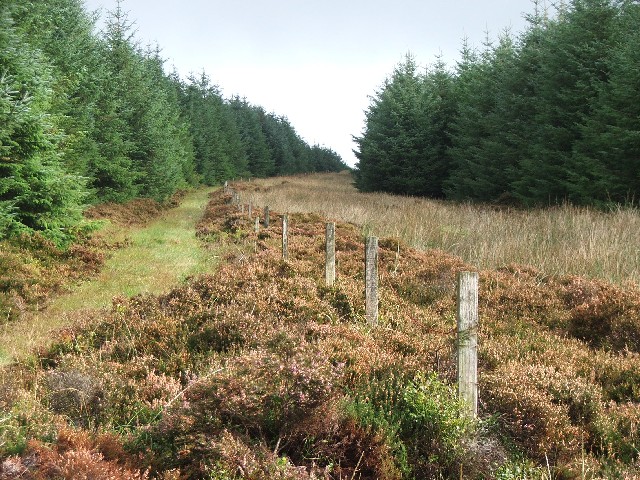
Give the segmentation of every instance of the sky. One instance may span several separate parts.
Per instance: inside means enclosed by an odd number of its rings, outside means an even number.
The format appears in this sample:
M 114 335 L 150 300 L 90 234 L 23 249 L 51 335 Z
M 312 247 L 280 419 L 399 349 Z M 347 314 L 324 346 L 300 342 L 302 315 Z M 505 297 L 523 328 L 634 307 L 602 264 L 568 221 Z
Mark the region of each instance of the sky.
M 506 28 L 516 35 L 526 29 L 525 14 L 533 11 L 532 0 L 227 0 L 124 0 L 121 6 L 135 24 L 136 38 L 142 46 L 159 44 L 168 72 L 176 68 L 182 77 L 204 70 L 227 98 L 238 95 L 270 112 L 287 117 L 300 136 L 311 144 L 317 144 L 333 149 L 350 165 L 356 164 L 352 135 L 361 136 L 365 125 L 365 114 L 371 98 L 407 53 L 411 53 L 419 65 L 428 66 L 440 55 L 450 67 L 455 65 L 464 37 L 471 46 L 481 47 L 487 36 L 495 40 Z M 87 11 L 101 11 L 102 18 L 116 6 L 116 0 L 84 0 Z

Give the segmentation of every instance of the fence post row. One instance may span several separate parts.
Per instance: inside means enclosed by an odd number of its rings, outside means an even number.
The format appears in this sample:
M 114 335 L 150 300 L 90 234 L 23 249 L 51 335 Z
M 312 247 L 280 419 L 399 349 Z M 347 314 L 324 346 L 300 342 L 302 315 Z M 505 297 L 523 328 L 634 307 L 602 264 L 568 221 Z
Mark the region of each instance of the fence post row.
M 365 244 L 365 304 L 366 302 L 365 318 L 370 325 L 377 325 L 378 321 L 378 237 L 367 237 Z
M 478 409 L 477 360 L 478 292 L 478 272 L 459 272 L 457 286 L 457 332 L 458 354 L 457 362 L 458 372 L 458 394 L 464 405 L 464 414 L 471 418 L 476 418 Z M 378 237 L 367 237 L 365 244 L 365 296 L 366 310 L 365 317 L 368 324 L 373 325 L 378 325 Z M 335 223 L 326 223 L 325 246 L 326 259 L 325 266 L 325 277 L 327 286 L 333 286 L 335 281 Z M 282 256 L 284 260 L 288 260 L 288 215 L 284 214 L 282 218 Z M 269 206 L 264 208 L 264 225 L 267 229 L 269 225 Z M 259 231 L 259 216 L 255 220 L 255 232 Z M 249 207 L 250 215 L 252 208 L 251 203 Z
M 458 277 L 457 298 L 458 361 L 458 388 L 459 398 L 464 402 L 465 414 L 471 418 L 475 418 L 477 414 L 478 395 L 477 390 L 477 336 L 478 314 L 478 272 L 459 272 Z
M 330 287 L 334 285 L 336 275 L 335 242 L 335 223 L 326 223 L 325 248 L 326 255 L 325 264 L 325 275 L 326 285 Z
M 288 215 L 284 214 L 282 220 L 282 257 L 284 261 L 288 260 Z

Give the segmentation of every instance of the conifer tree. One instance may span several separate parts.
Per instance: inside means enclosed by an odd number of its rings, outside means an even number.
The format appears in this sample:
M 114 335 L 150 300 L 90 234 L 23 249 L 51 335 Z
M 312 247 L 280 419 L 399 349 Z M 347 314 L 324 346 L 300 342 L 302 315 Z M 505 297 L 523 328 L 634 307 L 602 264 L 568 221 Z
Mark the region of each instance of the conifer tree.
M 519 130 L 523 112 L 517 94 L 522 88 L 518 71 L 518 58 L 514 43 L 506 32 L 495 47 L 487 42 L 483 53 L 479 57 L 465 45 L 458 68 L 455 92 L 458 102 L 458 111 L 452 126 L 453 143 L 449 153 L 454 167 L 446 183 L 447 196 L 452 199 L 497 202 L 507 202 L 511 198 L 510 183 L 517 167 Z
M 580 126 L 592 112 L 592 107 L 597 101 L 599 86 L 608 79 L 607 59 L 611 50 L 611 27 L 617 11 L 609 0 L 574 0 L 559 12 L 556 19 L 547 21 L 540 35 L 537 26 L 532 32 L 536 43 L 529 42 L 538 57 L 539 68 L 535 76 L 535 109 L 527 151 L 519 166 L 519 178 L 512 183 L 515 195 L 525 204 L 537 205 L 562 202 L 569 198 L 571 190 L 570 177 L 573 149 L 581 137 Z
M 97 153 L 98 147 L 92 135 L 101 75 L 102 64 L 99 54 L 99 41 L 93 33 L 94 19 L 85 12 L 82 0 L 49 0 L 45 2 L 20 2 L 14 10 L 13 17 L 31 46 L 43 52 L 52 68 L 52 97 L 49 113 L 58 117 L 58 123 L 65 132 L 64 153 L 62 159 L 67 169 L 82 176 L 89 175 L 89 167 Z
M 640 6 L 635 2 L 625 2 L 617 19 L 615 29 L 612 34 L 616 47 L 610 56 L 604 71 L 608 72 L 607 81 L 600 84 L 598 100 L 593 113 L 586 120 L 581 128 L 581 139 L 575 149 L 573 157 L 573 169 L 569 177 L 571 184 L 571 200 L 577 203 L 591 203 L 595 201 L 601 204 L 613 202 L 624 203 L 637 202 L 640 190 L 640 104 L 638 97 L 640 90 L 640 48 Z
M 272 171 L 272 161 L 266 137 L 262 128 L 259 112 L 257 108 L 250 105 L 247 101 L 236 96 L 231 100 L 230 105 L 235 117 L 242 141 L 246 151 L 248 164 L 248 169 L 252 176 L 265 177 Z
M 451 125 L 458 108 L 454 87 L 454 78 L 440 57 L 431 67 L 423 79 L 423 97 L 419 104 L 423 110 L 423 116 L 420 120 L 422 124 L 418 128 L 416 141 L 423 143 L 421 155 L 415 159 L 415 170 L 407 189 L 408 194 L 425 196 L 433 198 L 443 198 L 445 183 L 450 175 L 452 167 L 449 152 L 452 146 Z
M 402 194 L 415 194 L 413 180 L 416 174 L 416 167 L 425 156 L 425 140 L 423 131 L 425 110 L 423 103 L 425 98 L 423 90 L 423 81 L 415 61 L 411 56 L 407 55 L 404 62 L 396 66 L 392 75 L 385 81 L 383 86 L 371 100 L 371 104 L 366 114 L 366 124 L 362 136 L 353 138 L 359 147 L 355 153 L 358 159 L 356 179 L 356 184 L 359 189 L 365 191 L 384 191 Z
M 0 238 L 24 232 L 40 231 L 47 237 L 61 244 L 72 239 L 72 227 L 79 221 L 84 193 L 83 183 L 80 178 L 66 172 L 60 159 L 61 145 L 65 137 L 56 122 L 57 118 L 46 114 L 51 107 L 53 78 L 50 66 L 40 51 L 31 47 L 15 26 L 11 14 L 11 9 L 17 3 L 5 1 L 0 7 Z

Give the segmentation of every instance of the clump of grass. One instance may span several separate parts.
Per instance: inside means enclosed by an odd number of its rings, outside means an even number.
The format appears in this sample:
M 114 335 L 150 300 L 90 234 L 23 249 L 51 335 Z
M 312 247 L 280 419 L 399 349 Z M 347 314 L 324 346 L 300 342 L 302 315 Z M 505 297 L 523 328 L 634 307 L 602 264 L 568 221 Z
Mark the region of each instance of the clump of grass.
M 462 204 L 383 194 L 365 194 L 356 192 L 349 172 L 257 180 L 251 183 L 247 196 L 256 205 L 269 205 L 275 210 L 290 212 L 317 212 L 331 219 L 358 224 L 365 230 L 383 237 L 398 237 L 414 248 L 444 250 L 479 268 L 497 268 L 514 263 L 536 267 L 547 275 L 570 274 L 596 278 L 620 284 L 640 284 L 640 240 L 636 232 L 640 229 L 640 213 L 635 208 L 621 208 L 606 212 L 567 205 L 548 209 L 520 210 L 469 204 Z

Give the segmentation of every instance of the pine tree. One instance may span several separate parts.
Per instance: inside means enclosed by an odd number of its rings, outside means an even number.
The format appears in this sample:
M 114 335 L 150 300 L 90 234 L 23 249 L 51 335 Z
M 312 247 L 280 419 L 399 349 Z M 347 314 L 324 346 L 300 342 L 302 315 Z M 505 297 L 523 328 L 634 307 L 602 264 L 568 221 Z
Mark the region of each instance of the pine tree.
M 557 19 L 546 22 L 542 31 L 537 26 L 530 32 L 534 39 L 528 43 L 534 50 L 539 67 L 534 78 L 535 83 L 535 110 L 527 152 L 519 167 L 519 178 L 512 183 L 516 195 L 524 204 L 545 204 L 562 202 L 571 197 L 570 172 L 576 168 L 572 164 L 573 149 L 582 136 L 580 126 L 591 113 L 591 108 L 597 101 L 599 85 L 606 81 L 608 76 L 606 60 L 613 46 L 611 42 L 611 27 L 617 11 L 608 0 L 573 0 L 567 7 L 559 12 Z M 522 60 L 528 61 L 526 54 Z
M 0 7 L 0 238 L 23 232 L 41 231 L 46 237 L 63 244 L 73 237 L 72 228 L 79 222 L 84 194 L 83 183 L 81 179 L 66 172 L 60 160 L 61 145 L 66 137 L 56 123 L 56 117 L 47 115 L 51 103 L 53 79 L 51 67 L 40 51 L 31 47 L 14 25 L 10 8 L 16 4 L 4 2 Z
M 417 167 L 424 157 L 425 144 L 422 130 L 425 112 L 422 76 L 418 74 L 415 60 L 408 54 L 404 62 L 398 65 L 382 87 L 371 100 L 371 104 L 366 114 L 366 124 L 362 136 L 353 138 L 359 148 L 355 152 L 357 159 L 356 186 L 363 191 L 384 191 L 402 194 L 415 194 L 415 183 L 411 180 L 416 177 Z
M 599 85 L 599 95 L 593 114 L 588 117 L 581 128 L 581 139 L 574 151 L 573 162 L 574 169 L 569 177 L 571 182 L 571 199 L 578 203 L 592 203 L 596 201 L 601 204 L 613 202 L 623 203 L 636 202 L 640 194 L 640 105 L 638 101 L 640 90 L 640 48 L 640 6 L 635 2 L 625 2 L 616 21 L 613 36 L 616 47 L 610 56 L 607 65 L 602 71 L 608 72 L 607 81 Z

